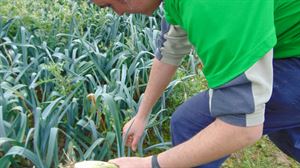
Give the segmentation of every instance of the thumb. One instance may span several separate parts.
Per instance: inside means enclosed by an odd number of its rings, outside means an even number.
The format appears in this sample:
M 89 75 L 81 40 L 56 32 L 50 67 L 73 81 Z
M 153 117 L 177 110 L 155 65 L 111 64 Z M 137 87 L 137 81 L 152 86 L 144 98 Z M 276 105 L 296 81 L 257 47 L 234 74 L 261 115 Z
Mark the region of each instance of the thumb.
M 138 143 L 139 143 L 140 137 L 140 136 L 135 135 L 131 146 L 133 151 L 136 151 Z

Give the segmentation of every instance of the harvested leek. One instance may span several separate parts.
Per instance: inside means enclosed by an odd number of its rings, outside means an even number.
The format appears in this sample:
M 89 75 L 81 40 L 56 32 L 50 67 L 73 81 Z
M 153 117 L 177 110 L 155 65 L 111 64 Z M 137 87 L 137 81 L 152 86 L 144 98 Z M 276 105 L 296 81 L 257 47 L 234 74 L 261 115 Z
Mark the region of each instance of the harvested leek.
M 79 162 L 74 165 L 74 168 L 118 168 L 118 166 L 112 163 L 105 162 L 101 161 L 81 161 L 83 162 Z

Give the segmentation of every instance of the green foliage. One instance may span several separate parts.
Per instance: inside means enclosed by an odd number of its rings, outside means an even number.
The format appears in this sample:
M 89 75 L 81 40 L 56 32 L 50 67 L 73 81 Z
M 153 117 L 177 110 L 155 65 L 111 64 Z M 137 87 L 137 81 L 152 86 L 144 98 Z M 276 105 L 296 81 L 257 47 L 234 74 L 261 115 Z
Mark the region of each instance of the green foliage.
M 80 34 L 84 34 L 87 30 L 87 29 L 91 29 L 91 35 L 95 36 L 102 31 L 102 26 L 106 23 L 105 16 L 108 10 L 101 10 L 95 6 L 88 3 L 88 1 L 82 0 L 55 0 L 51 1 L 43 0 L 36 1 L 30 0 L 0 0 L 0 15 L 5 22 L 11 19 L 15 20 L 7 33 L 11 35 L 15 33 L 20 26 L 24 26 L 28 30 L 29 30 L 34 34 L 42 41 L 46 41 L 50 46 L 57 45 L 56 40 L 56 35 L 59 33 L 72 33 L 71 23 L 76 19 L 76 25 Z M 60 43 L 65 41 L 65 39 L 60 39 Z
M 65 96 L 69 95 L 72 91 L 73 90 L 75 90 L 81 83 L 72 84 L 72 76 L 68 75 L 63 75 L 63 65 L 58 63 L 50 63 L 49 65 L 45 65 L 44 68 L 53 76 L 52 79 L 48 79 L 39 81 L 37 84 L 38 85 L 44 84 L 47 83 L 49 84 L 50 82 L 54 84 L 55 88 L 53 89 L 62 95 Z M 82 87 L 80 87 L 80 91 L 79 89 L 74 96 L 77 97 L 79 97 L 83 95 L 84 93 L 84 91 Z

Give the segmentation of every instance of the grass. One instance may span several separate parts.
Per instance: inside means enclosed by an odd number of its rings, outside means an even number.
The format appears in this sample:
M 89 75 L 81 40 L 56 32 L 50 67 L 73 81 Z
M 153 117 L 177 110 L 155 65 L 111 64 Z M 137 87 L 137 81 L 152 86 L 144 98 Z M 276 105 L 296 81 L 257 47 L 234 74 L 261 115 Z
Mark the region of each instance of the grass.
M 223 164 L 222 168 L 237 168 L 235 167 L 244 168 L 296 168 L 300 167 L 300 164 L 282 152 L 265 136 L 255 144 L 242 150 L 242 151 L 232 154 L 230 158 L 226 160 L 227 161 Z

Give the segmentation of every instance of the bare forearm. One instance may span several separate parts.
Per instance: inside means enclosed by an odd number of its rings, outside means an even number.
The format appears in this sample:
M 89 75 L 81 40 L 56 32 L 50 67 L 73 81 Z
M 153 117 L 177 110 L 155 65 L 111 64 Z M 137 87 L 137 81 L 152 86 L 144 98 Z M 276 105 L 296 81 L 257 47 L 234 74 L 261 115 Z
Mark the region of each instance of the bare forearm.
M 244 128 L 230 125 L 219 120 L 218 119 L 206 128 L 191 139 L 186 142 L 179 145 L 169 150 L 162 153 L 158 155 L 158 160 L 162 168 L 175 167 L 191 167 L 207 163 L 225 156 L 234 152 L 253 143 L 260 138 L 261 135 L 262 125 L 253 127 Z
M 171 80 L 176 71 L 177 67 L 177 66 L 166 64 L 156 59 L 154 59 L 153 65 L 151 69 L 150 76 L 146 89 L 145 93 L 138 112 L 137 117 L 143 118 L 147 118 L 146 117 L 151 110 L 153 106 L 161 95 Z

